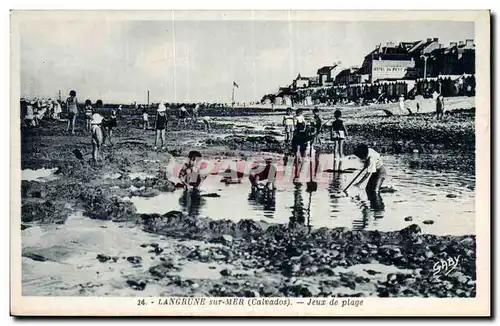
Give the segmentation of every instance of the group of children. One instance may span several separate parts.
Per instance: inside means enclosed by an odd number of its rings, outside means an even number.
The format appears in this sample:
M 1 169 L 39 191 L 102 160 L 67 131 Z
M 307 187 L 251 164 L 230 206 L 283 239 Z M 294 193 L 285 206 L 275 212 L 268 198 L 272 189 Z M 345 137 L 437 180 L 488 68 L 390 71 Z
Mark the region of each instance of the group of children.
M 323 123 L 322 118 L 320 117 L 318 108 L 313 108 L 313 119 L 309 124 L 303 115 L 303 110 L 298 108 L 294 117 L 292 114 L 292 109 L 288 108 L 283 118 L 283 123 L 285 130 L 285 143 L 290 143 L 291 153 L 295 158 L 295 165 L 297 173 L 300 173 L 300 162 L 306 155 L 307 146 L 309 146 L 311 154 L 314 144 L 321 144 L 320 134 L 323 132 L 327 123 Z M 369 200 L 373 204 L 378 200 L 381 186 L 386 177 L 386 171 L 379 153 L 365 144 L 361 144 L 356 147 L 353 154 L 363 162 L 363 168 L 364 174 L 354 186 L 360 187 L 368 179 L 365 190 Z M 342 114 L 340 110 L 334 111 L 334 119 L 329 127 L 330 139 L 333 143 L 334 172 L 341 172 L 341 164 L 344 154 L 344 144 L 348 134 L 346 126 L 341 118 Z M 320 152 L 319 146 L 316 146 L 316 161 L 318 161 Z
M 22 97 L 21 102 L 21 111 L 23 115 L 22 122 L 24 126 L 29 127 L 33 127 L 38 126 L 41 120 L 47 115 L 54 120 L 59 120 L 61 112 L 62 112 L 61 103 L 55 99 L 51 99 L 45 100 L 44 98 L 40 99 L 35 99 L 28 101 Z

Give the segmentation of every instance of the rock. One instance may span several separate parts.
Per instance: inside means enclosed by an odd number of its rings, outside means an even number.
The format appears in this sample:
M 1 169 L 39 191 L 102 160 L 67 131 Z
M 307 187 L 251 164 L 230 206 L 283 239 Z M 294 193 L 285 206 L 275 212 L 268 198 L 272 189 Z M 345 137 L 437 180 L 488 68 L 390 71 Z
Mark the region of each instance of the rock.
M 100 254 L 98 254 L 96 258 L 102 263 L 106 262 L 112 259 L 111 258 L 111 257 L 106 255 Z
M 41 255 L 33 253 L 23 253 L 22 256 L 23 257 L 29 258 L 35 261 L 44 262 L 48 260 L 48 259 Z
M 303 285 L 300 290 L 299 294 L 303 297 L 317 297 L 321 292 L 319 288 L 314 285 L 310 284 L 306 285 Z
M 23 224 L 21 224 L 21 230 L 24 230 L 30 227 L 30 226 Z
M 409 222 L 413 220 L 412 216 L 408 216 L 403 219 L 408 222 Z
M 307 266 L 312 264 L 314 261 L 312 257 L 309 254 L 305 253 L 300 257 L 300 261 L 303 266 Z
M 159 244 L 155 243 L 151 243 L 150 246 L 154 248 L 158 248 L 159 246 Z
M 197 289 L 201 286 L 197 283 L 193 283 L 192 285 L 191 283 L 191 288 L 193 289 Z
M 146 286 L 146 282 L 143 280 L 136 281 L 132 280 L 126 280 L 127 283 L 131 288 L 135 290 L 142 291 L 144 290 Z
M 436 187 L 440 187 L 442 185 L 440 183 L 436 183 L 435 185 Z
M 221 197 L 221 195 L 217 193 L 209 193 L 207 194 L 202 194 L 201 197 L 216 198 Z
M 435 223 L 434 222 L 433 220 L 424 220 L 423 223 L 427 225 L 431 225 Z
M 167 262 L 163 262 L 159 265 L 149 268 L 149 273 L 154 276 L 159 278 L 163 278 L 167 277 L 170 272 L 174 271 L 178 271 L 181 269 L 180 268 L 176 266 L 170 261 L 165 261 Z
M 446 197 L 449 198 L 457 198 L 457 195 L 455 194 L 447 194 Z
M 220 271 L 220 274 L 223 276 L 230 276 L 232 275 L 232 271 L 228 269 L 224 269 Z
M 127 261 L 135 265 L 140 264 L 142 262 L 142 258 L 138 256 L 130 256 L 126 258 Z
M 115 257 L 112 257 L 113 262 L 117 262 L 119 259 L 119 257 L 117 256 L 113 256 Z
M 144 248 L 148 247 L 148 244 L 141 244 L 140 247 Z
M 233 237 L 230 235 L 229 235 L 226 234 L 221 236 L 222 243 L 227 245 L 233 242 Z
M 258 291 L 252 290 L 247 290 L 243 292 L 244 297 L 260 297 L 260 293 Z
M 379 272 L 372 270 L 364 270 L 366 273 L 373 276 L 374 275 L 381 274 L 381 272 Z

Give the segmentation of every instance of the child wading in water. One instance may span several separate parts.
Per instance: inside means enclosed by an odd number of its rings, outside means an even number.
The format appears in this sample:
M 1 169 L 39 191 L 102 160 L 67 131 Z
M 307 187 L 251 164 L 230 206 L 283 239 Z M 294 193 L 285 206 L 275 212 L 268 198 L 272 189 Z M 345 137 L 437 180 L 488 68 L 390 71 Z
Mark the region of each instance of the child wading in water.
M 299 178 L 303 160 L 306 154 L 307 145 L 310 139 L 308 132 L 307 123 L 303 115 L 303 109 L 296 109 L 296 115 L 294 121 L 295 128 L 294 133 L 292 140 L 292 152 L 294 156 L 295 173 L 294 180 Z
M 364 144 L 362 144 L 355 149 L 354 154 L 357 157 L 364 163 L 365 174 L 360 181 L 355 184 L 356 187 L 360 187 L 363 182 L 368 178 L 368 181 L 365 189 L 367 196 L 372 208 L 383 210 L 383 203 L 380 194 L 380 189 L 386 177 L 386 170 L 381 159 L 381 155 L 371 148 Z
M 294 130 L 294 117 L 292 113 L 292 109 L 291 108 L 287 108 L 286 113 L 283 118 L 283 124 L 285 128 L 285 142 L 289 142 L 292 138 L 292 137 Z
M 184 165 L 179 173 L 179 178 L 185 189 L 186 189 L 190 186 L 195 187 L 193 188 L 198 188 L 203 180 L 202 176 L 200 174 L 200 167 L 198 164 L 202 157 L 202 154 L 198 151 L 190 151 L 188 155 L 188 161 Z
M 340 110 L 336 110 L 334 113 L 335 120 L 332 122 L 330 130 L 330 138 L 333 143 L 333 148 L 334 162 L 333 171 L 341 171 L 341 163 L 343 156 L 343 150 L 344 142 L 347 136 L 347 131 L 344 125 L 344 123 L 341 119 L 341 115 L 342 115 Z M 336 162 L 338 162 L 338 170 L 336 167 Z
M 88 98 L 85 102 L 85 115 L 86 129 L 87 131 L 91 131 L 91 119 L 93 114 L 93 110 L 91 101 Z
M 103 144 L 104 140 L 104 135 L 103 128 L 102 124 L 104 119 L 99 113 L 96 109 L 102 108 L 102 101 L 98 100 L 96 103 L 96 108 L 92 110 L 92 115 L 90 121 L 90 125 L 92 144 L 92 149 L 93 147 L 92 154 L 94 163 L 96 163 L 98 159 L 99 155 L 99 150 Z
M 165 132 L 167 123 L 166 110 L 166 106 L 160 103 L 157 110 L 157 115 L 155 125 L 155 133 L 156 131 L 154 149 L 156 150 L 157 149 L 157 145 L 161 137 L 161 149 L 165 151 Z

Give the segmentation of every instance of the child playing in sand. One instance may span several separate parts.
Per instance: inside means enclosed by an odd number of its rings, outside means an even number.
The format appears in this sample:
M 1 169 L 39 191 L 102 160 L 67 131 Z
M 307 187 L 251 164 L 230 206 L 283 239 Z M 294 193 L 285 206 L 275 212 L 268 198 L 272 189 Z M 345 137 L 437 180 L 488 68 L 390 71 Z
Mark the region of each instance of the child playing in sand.
M 368 181 L 365 190 L 369 201 L 373 204 L 377 202 L 377 198 L 379 195 L 381 186 L 386 177 L 386 170 L 383 164 L 381 159 L 381 155 L 371 148 L 364 144 L 357 146 L 353 154 L 360 159 L 363 163 L 366 170 L 365 174 L 360 181 L 355 184 L 355 187 L 360 187 L 363 182 L 368 178 Z
M 75 126 L 76 118 L 78 114 L 78 101 L 76 95 L 76 91 L 72 90 L 71 90 L 69 94 L 69 96 L 66 101 L 67 105 L 66 106 L 68 109 L 68 124 L 67 131 L 71 130 L 72 134 L 76 133 L 75 132 Z
M 343 152 L 344 142 L 347 136 L 347 131 L 345 127 L 344 123 L 341 119 L 342 114 L 340 110 L 336 110 L 334 113 L 334 117 L 335 119 L 332 123 L 330 129 L 330 138 L 333 143 L 334 167 L 335 171 L 335 161 L 339 161 L 339 166 L 338 170 L 340 170 L 340 162 L 343 157 Z
M 202 157 L 202 154 L 198 151 L 190 151 L 188 155 L 188 160 L 183 166 L 179 174 L 179 178 L 185 189 L 186 189 L 190 186 L 195 187 L 193 188 L 198 188 L 204 178 L 200 175 L 200 168 L 199 164 L 198 164 Z
M 285 142 L 289 142 L 292 138 L 292 137 L 294 130 L 294 118 L 292 113 L 292 109 L 290 107 L 286 109 L 286 114 L 284 115 L 282 124 L 284 125 L 285 129 Z
M 162 150 L 165 150 L 165 132 L 167 123 L 166 110 L 166 106 L 160 103 L 157 110 L 157 115 L 155 125 L 155 142 L 154 149 L 156 150 L 160 137 L 161 139 L 161 146 Z
M 104 134 L 102 125 L 104 118 L 98 113 L 97 108 L 100 104 L 96 103 L 96 109 L 92 109 L 92 115 L 90 121 L 90 125 L 92 144 L 92 155 L 94 163 L 96 163 L 98 159 L 99 155 L 99 151 L 104 142 Z
M 93 114 L 93 110 L 91 101 L 88 98 L 85 102 L 85 122 L 86 120 L 85 126 L 87 131 L 90 131 L 91 129 L 91 119 Z
M 147 110 L 146 108 L 143 108 L 143 128 L 144 130 L 148 130 L 150 126 L 149 127 L 149 122 Z

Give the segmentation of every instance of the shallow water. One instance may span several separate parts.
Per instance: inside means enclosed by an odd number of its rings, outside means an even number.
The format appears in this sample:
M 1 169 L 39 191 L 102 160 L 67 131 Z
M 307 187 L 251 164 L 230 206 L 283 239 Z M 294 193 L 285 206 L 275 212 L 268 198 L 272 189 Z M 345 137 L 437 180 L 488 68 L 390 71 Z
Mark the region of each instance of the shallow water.
M 151 283 L 142 291 L 133 290 L 126 284 L 126 280 L 139 280 L 149 275 L 148 270 L 151 266 L 161 263 L 154 254 L 149 253 L 152 247 L 141 248 L 141 244 L 156 243 L 165 250 L 163 254 L 175 257 L 173 241 L 154 234 L 145 233 L 132 223 L 117 223 L 109 221 L 92 220 L 79 213 L 70 216 L 64 225 L 35 226 L 22 231 L 22 241 L 23 255 L 35 254 L 45 257 L 47 261 L 40 262 L 26 257 L 22 258 L 23 295 L 60 295 L 137 296 L 156 296 L 164 290 L 157 284 Z M 119 257 L 117 262 L 108 261 L 103 263 L 99 262 L 96 258 L 98 254 L 103 254 L 113 257 Z M 135 266 L 122 257 L 137 256 L 142 258 L 141 264 Z M 200 245 L 195 240 L 185 244 Z M 209 270 L 214 273 L 219 272 L 220 267 L 216 270 Z M 191 269 L 190 265 L 182 269 Z
M 456 235 L 475 234 L 475 192 L 467 187 L 475 186 L 475 178 L 455 173 L 443 173 L 424 170 L 406 171 L 401 168 L 405 164 L 395 157 L 384 156 L 384 161 L 389 174 L 382 187 L 389 186 L 397 190 L 393 193 L 381 193 L 381 199 L 372 205 L 367 201 L 365 191 L 353 187 L 349 188 L 349 197 L 341 196 L 341 192 L 358 172 L 341 174 L 323 173 L 317 176 L 318 187 L 316 192 L 307 193 L 308 172 L 304 170 L 301 176 L 301 183 L 293 183 L 289 173 L 276 181 L 276 191 L 252 193 L 248 179 L 244 178 L 240 184 L 221 184 L 222 175 L 209 175 L 202 185 L 201 193 L 218 193 L 220 198 L 201 197 L 197 192 L 178 190 L 172 193 L 164 193 L 152 198 L 136 197 L 130 198 L 140 213 L 165 213 L 172 210 L 180 210 L 194 216 L 204 216 L 213 219 L 229 219 L 235 221 L 246 219 L 262 220 L 272 223 L 286 223 L 293 221 L 314 227 L 347 227 L 353 229 L 361 229 L 385 231 L 399 230 L 413 223 L 419 224 L 424 233 L 440 235 Z M 342 169 L 360 169 L 360 163 L 356 160 L 345 158 Z M 331 155 L 321 155 L 320 162 L 332 162 Z M 332 167 L 323 165 L 319 171 Z M 456 198 L 447 198 L 448 194 L 456 195 Z M 428 220 L 433 224 L 424 224 Z M 411 217 L 411 221 L 404 218 Z
M 56 179 L 58 177 L 54 176 L 54 174 L 57 170 L 57 168 L 52 169 L 48 169 L 42 168 L 40 169 L 34 170 L 30 169 L 26 169 L 22 170 L 21 174 L 22 180 L 29 181 L 33 181 L 44 182 Z

